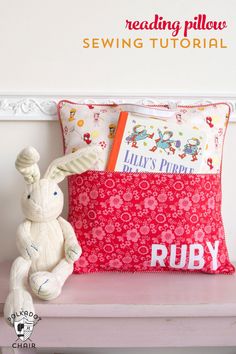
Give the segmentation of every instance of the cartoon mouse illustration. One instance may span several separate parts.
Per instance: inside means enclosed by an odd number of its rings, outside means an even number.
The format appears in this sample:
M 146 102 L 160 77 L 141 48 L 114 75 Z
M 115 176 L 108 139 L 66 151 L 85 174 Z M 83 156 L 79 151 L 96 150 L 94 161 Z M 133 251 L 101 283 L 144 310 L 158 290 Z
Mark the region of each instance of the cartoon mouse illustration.
M 132 142 L 132 147 L 138 148 L 137 143 L 139 141 L 144 140 L 147 138 L 153 138 L 154 134 L 155 133 L 149 134 L 148 134 L 146 129 L 145 126 L 139 125 L 137 125 L 133 127 L 133 131 L 127 138 L 126 136 L 126 140 L 128 143 Z
M 152 147 L 149 151 L 155 152 L 157 149 L 158 148 L 162 149 L 163 150 L 167 153 L 169 153 L 167 150 L 167 149 L 174 154 L 176 149 L 172 146 L 173 144 L 177 147 L 180 147 L 181 143 L 179 140 L 171 140 L 172 136 L 173 138 L 173 133 L 174 132 L 165 130 L 163 134 L 160 129 L 158 129 L 158 133 L 159 137 L 155 140 L 156 144 L 156 145 Z
M 187 140 L 187 144 L 184 145 L 184 149 L 182 154 L 179 154 L 179 157 L 182 159 L 186 157 L 188 155 L 192 156 L 191 162 L 198 160 L 197 155 L 198 157 L 199 150 L 200 140 L 196 138 L 192 138 Z

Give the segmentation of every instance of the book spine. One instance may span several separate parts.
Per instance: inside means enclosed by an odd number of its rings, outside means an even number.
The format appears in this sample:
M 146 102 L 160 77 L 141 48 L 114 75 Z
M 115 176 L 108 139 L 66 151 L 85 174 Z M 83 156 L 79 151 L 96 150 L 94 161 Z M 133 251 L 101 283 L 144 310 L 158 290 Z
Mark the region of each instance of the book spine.
M 120 148 L 124 132 L 128 116 L 128 112 L 121 112 L 120 114 L 115 137 L 114 140 L 114 141 L 107 166 L 107 171 L 115 171 L 117 160 L 119 153 Z

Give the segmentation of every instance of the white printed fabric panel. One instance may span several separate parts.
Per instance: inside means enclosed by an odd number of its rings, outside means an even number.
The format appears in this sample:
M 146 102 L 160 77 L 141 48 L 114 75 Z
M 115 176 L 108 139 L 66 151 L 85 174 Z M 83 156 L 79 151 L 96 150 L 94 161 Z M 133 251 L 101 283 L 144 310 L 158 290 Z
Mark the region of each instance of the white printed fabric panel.
M 103 153 L 99 162 L 94 168 L 101 171 L 105 170 L 113 142 L 119 117 L 121 111 L 128 110 L 129 105 L 110 105 L 78 104 L 67 101 L 61 101 L 59 104 L 59 116 L 62 127 L 66 154 L 73 152 L 83 147 L 90 145 L 98 145 L 102 147 Z M 183 161 L 193 157 L 192 156 L 196 153 L 198 141 L 199 131 L 204 133 L 206 141 L 204 155 L 202 150 L 200 153 L 204 156 L 204 160 L 198 173 L 205 173 L 210 174 L 219 173 L 221 169 L 221 164 L 224 138 L 229 118 L 230 111 L 229 106 L 225 103 L 218 103 L 214 104 L 190 106 L 179 106 L 174 115 L 177 129 L 173 133 L 173 135 L 180 132 L 180 127 L 183 126 L 183 131 L 186 125 L 196 132 L 196 137 L 192 136 L 187 139 L 186 143 L 185 150 L 182 154 Z M 150 107 L 142 106 L 143 114 L 148 111 Z M 130 110 L 135 113 L 135 106 L 130 105 Z M 140 113 L 140 106 L 137 106 L 137 112 Z M 160 111 L 160 107 L 155 108 Z

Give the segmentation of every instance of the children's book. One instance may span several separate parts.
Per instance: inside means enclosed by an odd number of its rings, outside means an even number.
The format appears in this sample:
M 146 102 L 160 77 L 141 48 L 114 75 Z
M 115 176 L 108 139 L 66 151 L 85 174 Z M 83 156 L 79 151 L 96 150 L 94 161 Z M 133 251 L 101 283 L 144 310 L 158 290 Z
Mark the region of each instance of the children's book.
M 201 173 L 201 167 L 203 163 L 203 156 L 207 146 L 207 138 L 205 133 L 201 131 L 198 127 L 187 124 L 180 124 L 172 119 L 166 119 L 146 116 L 125 112 L 121 112 L 114 141 L 107 166 L 107 171 L 134 172 L 151 172 L 174 173 Z

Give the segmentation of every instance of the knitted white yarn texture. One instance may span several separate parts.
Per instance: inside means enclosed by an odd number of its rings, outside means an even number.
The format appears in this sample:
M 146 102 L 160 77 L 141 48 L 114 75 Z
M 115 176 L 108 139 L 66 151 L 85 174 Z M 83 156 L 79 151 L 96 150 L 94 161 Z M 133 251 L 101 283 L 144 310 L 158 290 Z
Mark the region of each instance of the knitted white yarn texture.
M 20 255 L 13 263 L 11 268 L 9 288 L 10 292 L 6 300 L 4 308 L 4 317 L 10 325 L 14 325 L 14 321 L 11 317 L 11 315 L 22 310 L 35 312 L 32 298 L 30 292 L 31 291 L 38 297 L 44 300 L 50 300 L 56 298 L 61 292 L 64 283 L 73 270 L 73 264 L 80 256 L 82 251 L 71 224 L 60 216 L 63 208 L 64 200 L 63 194 L 58 185 L 66 176 L 81 173 L 93 169 L 93 166 L 99 161 L 101 154 L 101 148 L 97 146 L 93 146 L 84 148 L 55 160 L 51 163 L 42 179 L 40 179 L 40 171 L 37 163 L 40 157 L 36 149 L 32 147 L 28 147 L 21 151 L 17 157 L 15 165 L 17 169 L 23 176 L 26 182 L 26 188 L 21 200 L 22 209 L 26 219 L 18 226 L 16 242 Z

